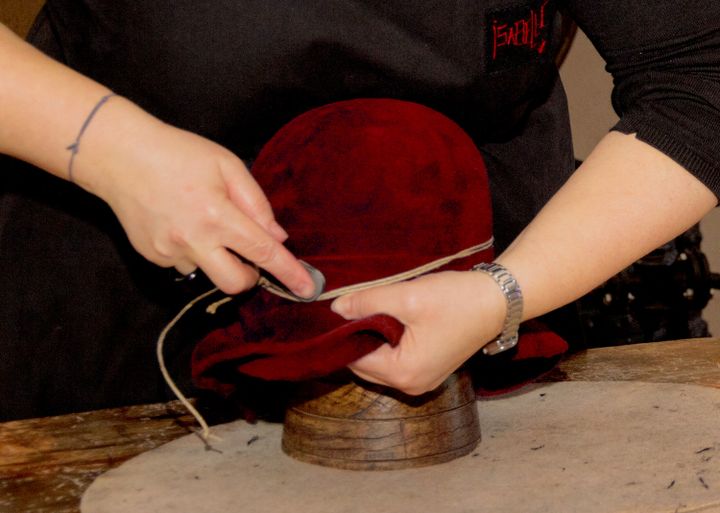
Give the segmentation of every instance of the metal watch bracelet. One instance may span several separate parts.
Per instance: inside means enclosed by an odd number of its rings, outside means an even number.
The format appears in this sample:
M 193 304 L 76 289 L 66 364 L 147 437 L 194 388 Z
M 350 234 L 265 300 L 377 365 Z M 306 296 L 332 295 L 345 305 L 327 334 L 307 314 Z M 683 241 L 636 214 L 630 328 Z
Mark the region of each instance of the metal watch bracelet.
M 497 338 L 483 346 L 482 352 L 487 355 L 494 355 L 512 348 L 517 344 L 519 326 L 522 318 L 523 306 L 523 298 L 521 290 L 517 281 L 514 277 L 506 268 L 499 264 L 495 263 L 481 263 L 472 267 L 472 270 L 482 272 L 490 276 L 499 286 L 507 302 L 507 311 L 502 330 Z

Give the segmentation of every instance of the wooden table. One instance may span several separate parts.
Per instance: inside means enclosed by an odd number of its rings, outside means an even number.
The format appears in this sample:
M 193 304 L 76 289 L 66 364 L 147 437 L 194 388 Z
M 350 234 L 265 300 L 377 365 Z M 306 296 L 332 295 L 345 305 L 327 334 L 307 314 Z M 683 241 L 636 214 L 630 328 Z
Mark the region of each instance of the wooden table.
M 194 421 L 176 401 L 165 404 L 134 406 L 46 418 L 0 423 L 0 513 L 79 513 L 80 497 L 96 476 L 134 456 L 189 433 Z M 570 356 L 548 375 L 542 381 L 637 381 L 696 384 L 720 389 L 720 339 L 694 339 L 593 349 Z

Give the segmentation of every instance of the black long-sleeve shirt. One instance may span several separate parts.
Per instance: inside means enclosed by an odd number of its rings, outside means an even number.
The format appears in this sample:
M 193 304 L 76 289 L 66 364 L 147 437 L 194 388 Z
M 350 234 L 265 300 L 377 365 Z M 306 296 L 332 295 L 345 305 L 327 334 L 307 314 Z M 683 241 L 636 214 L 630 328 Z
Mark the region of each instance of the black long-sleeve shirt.
M 66 62 L 135 100 L 164 119 L 217 140 L 248 159 L 289 118 L 319 104 L 352 97 L 386 96 L 412 100 L 434 107 L 456 120 L 472 135 L 490 162 L 501 247 L 512 239 L 572 171 L 572 153 L 565 105 L 553 58 L 560 44 L 558 9 L 563 9 L 588 35 L 604 57 L 616 82 L 612 101 L 621 119 L 616 129 L 632 133 L 672 156 L 720 196 L 720 3 L 714 0 L 658 0 L 643 2 L 579 0 L 397 1 L 287 1 L 153 2 L 152 7 L 127 0 L 49 0 L 48 11 Z

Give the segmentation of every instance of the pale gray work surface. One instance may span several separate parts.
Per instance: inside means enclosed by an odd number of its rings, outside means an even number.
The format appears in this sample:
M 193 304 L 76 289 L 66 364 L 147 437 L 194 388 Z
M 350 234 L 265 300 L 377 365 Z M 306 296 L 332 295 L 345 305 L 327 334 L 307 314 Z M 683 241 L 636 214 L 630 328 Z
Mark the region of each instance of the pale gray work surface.
M 331 469 L 295 461 L 280 450 L 281 425 L 237 422 L 215 427 L 213 433 L 221 438 L 209 451 L 193 434 L 138 456 L 99 477 L 85 493 L 81 506 L 82 513 L 124 513 L 130 511 L 161 513 L 299 513 L 426 513 L 609 513 L 720 512 L 720 390 L 692 385 L 634 382 L 560 382 L 532 386 L 517 394 L 478 402 L 483 440 L 472 454 L 449 463 L 410 470 L 362 472 Z

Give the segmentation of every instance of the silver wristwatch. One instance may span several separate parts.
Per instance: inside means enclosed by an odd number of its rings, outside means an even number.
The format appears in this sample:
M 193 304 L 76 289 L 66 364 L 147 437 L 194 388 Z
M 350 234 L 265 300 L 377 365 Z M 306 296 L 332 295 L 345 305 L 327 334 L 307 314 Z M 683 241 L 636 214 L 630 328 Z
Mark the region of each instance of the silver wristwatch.
M 482 349 L 483 354 L 493 355 L 507 350 L 515 346 L 518 341 L 518 331 L 522 316 L 523 308 L 523 298 L 521 290 L 516 280 L 513 276 L 506 268 L 499 264 L 495 263 L 481 263 L 472 267 L 472 271 L 479 271 L 487 274 L 494 279 L 501 289 L 507 302 L 507 312 L 501 333 L 496 339 L 486 344 Z

